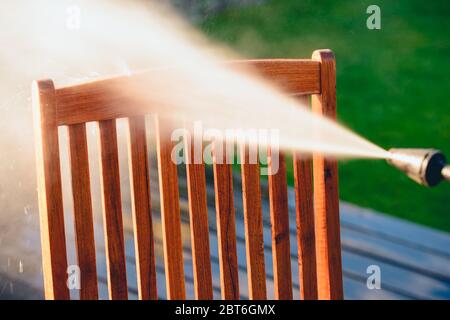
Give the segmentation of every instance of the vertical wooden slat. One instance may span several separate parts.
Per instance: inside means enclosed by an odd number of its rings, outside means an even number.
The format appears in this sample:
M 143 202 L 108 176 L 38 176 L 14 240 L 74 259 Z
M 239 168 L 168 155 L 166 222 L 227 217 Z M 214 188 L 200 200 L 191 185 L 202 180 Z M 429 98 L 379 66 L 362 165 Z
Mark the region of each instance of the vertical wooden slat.
M 177 170 L 176 164 L 172 161 L 171 156 L 173 145 L 171 138 L 171 123 L 157 117 L 155 122 L 159 176 L 160 193 L 161 203 L 161 211 L 163 235 L 164 253 L 166 280 L 167 298 L 177 300 L 185 299 L 185 286 L 182 245 L 181 232 L 181 221 L 179 203 L 179 196 Z
M 78 264 L 80 271 L 80 300 L 94 300 L 98 299 L 98 292 L 96 262 L 94 232 L 91 195 L 88 150 L 86 134 L 86 125 L 84 123 L 68 126 L 69 140 L 69 150 L 71 169 L 72 190 L 74 210 L 76 249 Z
M 257 300 L 266 299 L 266 283 L 264 253 L 263 230 L 261 202 L 260 177 L 260 168 L 259 163 L 253 164 L 249 163 L 250 158 L 249 156 L 250 148 L 241 145 L 241 155 L 242 163 L 241 167 L 242 173 L 243 204 L 245 229 L 247 266 L 249 293 L 249 298 Z
M 273 269 L 274 275 L 275 299 L 288 300 L 292 300 L 292 282 L 291 271 L 289 217 L 286 172 L 285 158 L 283 154 L 274 154 L 272 148 L 268 147 L 268 174 L 269 190 L 270 212 L 271 224 L 272 246 Z M 279 159 L 274 159 L 275 155 Z M 278 160 L 278 166 L 275 165 Z
M 221 292 L 222 299 L 229 300 L 235 300 L 239 299 L 238 266 L 237 259 L 236 234 L 233 189 L 233 181 L 231 165 L 227 163 L 224 153 L 217 152 L 218 145 L 215 143 L 213 147 L 213 162 L 214 178 L 215 198 L 218 246 L 220 270 Z M 225 150 L 224 145 L 222 142 L 222 150 Z
M 117 143 L 116 124 L 115 120 L 105 120 L 98 122 L 100 137 L 99 135 L 100 153 L 100 167 L 102 196 L 104 232 L 105 237 L 109 293 L 110 299 L 127 299 L 128 295 L 127 290 L 127 283 L 124 244 L 121 196 Z
M 39 204 L 41 241 L 45 297 L 47 299 L 70 299 L 69 292 L 66 284 L 67 276 L 67 260 L 62 199 L 62 191 L 60 167 L 58 134 L 55 95 L 55 89 L 52 81 L 48 80 L 34 82 L 32 88 L 36 157 L 37 181 Z
M 317 299 L 317 281 L 315 232 L 312 185 L 312 161 L 310 156 L 303 156 L 299 153 L 293 153 L 294 179 L 296 205 L 296 219 L 297 233 L 298 255 L 299 276 L 300 290 L 300 298 L 306 300 L 313 300 Z M 310 107 L 309 95 L 297 96 L 297 100 L 305 107 Z
M 296 207 L 297 238 L 298 248 L 299 284 L 300 282 L 300 298 L 306 300 L 313 300 L 317 299 L 317 280 L 315 240 L 314 216 L 312 186 L 312 170 L 311 159 L 302 158 L 301 154 L 294 154 L 293 158 Z
M 190 220 L 193 269 L 195 297 L 202 300 L 209 299 L 213 299 L 212 283 L 211 260 L 209 241 L 209 235 L 208 212 L 207 208 L 205 168 L 202 158 L 195 159 L 194 153 L 196 146 L 200 146 L 198 150 L 202 151 L 202 140 L 191 141 L 190 135 L 184 137 L 185 143 L 186 159 L 187 181 Z M 192 135 L 193 140 L 196 137 Z
M 341 250 L 340 235 L 339 207 L 338 188 L 338 168 L 337 161 L 332 159 L 326 159 L 323 155 L 314 154 L 313 159 L 314 197 L 317 261 L 318 283 L 318 299 L 343 299 Z M 314 112 L 333 119 L 336 117 L 336 80 L 335 59 L 333 53 L 329 50 L 318 50 L 313 53 L 312 58 L 321 63 L 320 67 L 321 83 L 321 94 L 316 94 L 312 96 L 312 107 Z
M 129 164 L 132 206 L 132 214 L 134 230 L 134 234 L 136 265 L 138 292 L 139 299 L 145 300 L 152 299 L 157 299 L 156 269 L 155 264 L 154 242 L 152 224 L 150 193 L 150 181 L 146 137 L 146 133 L 145 116 L 128 118 L 128 142 Z

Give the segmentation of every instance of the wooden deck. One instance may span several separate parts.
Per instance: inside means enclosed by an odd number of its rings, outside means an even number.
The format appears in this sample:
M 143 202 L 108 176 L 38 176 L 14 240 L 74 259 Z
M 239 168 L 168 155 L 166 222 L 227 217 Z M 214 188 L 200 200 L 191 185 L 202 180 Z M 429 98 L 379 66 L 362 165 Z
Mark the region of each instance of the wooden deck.
M 345 299 L 450 299 L 450 235 L 345 203 L 341 203 L 341 216 Z M 0 299 L 38 299 L 43 297 L 37 213 L 22 232 L 26 237 L 17 238 L 16 234 L 7 232 L 3 235 L 0 249 Z M 180 190 L 183 227 L 182 232 L 185 264 L 186 294 L 187 299 L 193 299 L 193 275 L 190 245 L 188 209 L 185 181 L 181 172 L 180 177 Z M 235 197 L 239 278 L 242 299 L 248 298 L 245 258 L 244 228 L 239 179 L 235 179 Z M 162 299 L 166 297 L 164 270 L 162 253 L 161 230 L 157 184 L 152 184 L 152 207 L 154 214 L 154 222 L 158 283 L 158 296 Z M 208 198 L 210 239 L 214 294 L 215 299 L 220 299 L 219 276 L 213 185 L 209 176 L 208 181 Z M 132 225 L 128 202 L 124 201 L 124 221 L 129 292 L 130 298 L 136 299 L 137 295 Z M 269 298 L 273 298 L 273 281 L 269 210 L 267 186 L 263 183 L 262 189 L 263 201 L 265 253 L 267 280 L 267 290 Z M 95 226 L 95 235 L 97 247 L 100 297 L 107 300 L 106 267 L 100 214 L 95 213 L 98 222 Z M 298 270 L 296 258 L 294 191 L 290 189 L 289 194 L 291 241 L 291 256 L 295 299 L 299 298 Z M 368 275 L 365 270 L 371 265 L 378 265 L 381 269 L 381 289 L 367 289 L 366 282 Z M 68 237 L 69 265 L 75 262 L 73 234 L 72 228 L 67 228 Z M 65 219 L 70 220 L 71 214 L 67 214 Z M 71 226 L 72 221 L 67 221 L 66 226 Z M 75 290 L 72 297 L 78 296 Z

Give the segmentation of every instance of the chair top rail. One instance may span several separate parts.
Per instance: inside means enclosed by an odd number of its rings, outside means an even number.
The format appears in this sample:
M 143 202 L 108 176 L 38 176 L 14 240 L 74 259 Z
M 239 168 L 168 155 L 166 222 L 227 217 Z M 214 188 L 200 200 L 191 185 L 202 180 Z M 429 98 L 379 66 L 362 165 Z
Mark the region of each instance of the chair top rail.
M 151 113 L 148 108 L 144 108 L 149 102 L 134 96 L 126 90 L 120 90 L 124 87 L 142 82 L 152 71 L 146 71 L 128 76 L 121 76 L 112 78 L 97 80 L 80 84 L 56 88 L 57 126 L 128 117 Z M 237 66 L 252 67 L 265 78 L 272 81 L 287 93 L 295 95 L 320 93 L 320 62 L 307 59 L 269 59 L 265 60 L 239 60 L 226 62 Z

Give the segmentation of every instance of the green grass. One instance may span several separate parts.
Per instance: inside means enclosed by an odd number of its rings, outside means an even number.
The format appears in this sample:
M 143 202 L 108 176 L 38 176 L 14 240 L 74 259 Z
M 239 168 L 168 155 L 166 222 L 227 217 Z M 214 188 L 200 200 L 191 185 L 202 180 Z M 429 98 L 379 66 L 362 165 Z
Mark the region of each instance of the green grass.
M 337 61 L 337 90 L 339 121 L 368 139 L 384 147 L 432 147 L 440 149 L 450 156 L 450 30 L 447 16 L 450 9 L 450 2 L 446 0 L 422 1 L 405 0 L 395 1 L 375 1 L 381 8 L 382 30 L 367 30 L 366 25 L 366 9 L 373 1 L 355 1 L 277 0 L 261 5 L 228 10 L 203 22 L 200 27 L 212 38 L 228 44 L 246 57 L 259 58 L 308 58 L 315 48 L 331 48 L 335 53 Z M 382 161 L 369 161 L 355 160 L 340 163 L 340 195 L 342 199 L 436 228 L 450 231 L 450 184 L 443 184 L 435 188 L 429 189 L 416 184 Z

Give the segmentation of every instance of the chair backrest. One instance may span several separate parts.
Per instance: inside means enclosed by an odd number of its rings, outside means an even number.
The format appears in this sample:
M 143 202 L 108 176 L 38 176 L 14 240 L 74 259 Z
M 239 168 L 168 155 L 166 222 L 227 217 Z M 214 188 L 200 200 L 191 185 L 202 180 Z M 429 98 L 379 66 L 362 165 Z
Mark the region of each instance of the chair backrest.
M 98 291 L 90 178 L 86 132 L 86 122 L 97 122 L 99 130 L 100 166 L 103 214 L 109 295 L 111 299 L 127 299 L 127 286 L 116 128 L 116 118 L 128 118 L 128 144 L 136 263 L 139 299 L 157 299 L 157 292 L 150 198 L 150 181 L 143 109 L 123 91 L 112 92 L 104 88 L 127 81 L 139 81 L 139 76 L 109 79 L 69 87 L 55 88 L 51 80 L 36 81 L 33 86 L 33 107 L 35 130 L 42 253 L 45 293 L 46 299 L 69 299 L 70 295 L 66 282 L 68 267 L 65 236 L 58 134 L 58 126 L 68 126 L 70 162 L 73 195 L 76 248 L 81 284 L 80 299 L 98 299 Z M 343 299 L 338 193 L 337 162 L 315 154 L 311 161 L 294 154 L 293 158 L 295 189 L 300 293 L 302 299 Z M 172 299 L 185 299 L 184 269 L 177 173 L 177 167 L 171 160 L 172 143 L 165 127 L 170 124 L 156 118 L 156 139 L 167 298 Z M 267 78 L 281 85 L 286 92 L 297 95 L 302 99 L 311 95 L 312 111 L 332 118 L 336 116 L 335 60 L 331 50 L 317 50 L 308 60 L 255 60 L 238 62 L 253 65 Z M 213 165 L 221 291 L 223 299 L 239 299 L 239 290 L 232 175 L 232 166 L 218 160 L 215 154 Z M 241 166 L 249 298 L 254 299 L 267 299 L 259 165 L 246 162 Z M 213 298 L 206 195 L 205 169 L 203 164 L 186 164 L 195 296 L 199 299 Z M 284 155 L 280 155 L 280 168 L 277 173 L 269 176 L 269 192 L 275 297 L 279 299 L 293 299 L 289 234 L 288 197 Z

